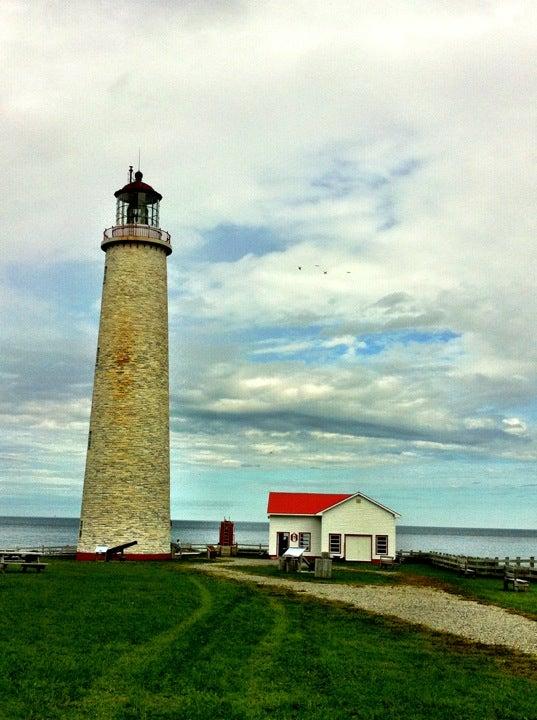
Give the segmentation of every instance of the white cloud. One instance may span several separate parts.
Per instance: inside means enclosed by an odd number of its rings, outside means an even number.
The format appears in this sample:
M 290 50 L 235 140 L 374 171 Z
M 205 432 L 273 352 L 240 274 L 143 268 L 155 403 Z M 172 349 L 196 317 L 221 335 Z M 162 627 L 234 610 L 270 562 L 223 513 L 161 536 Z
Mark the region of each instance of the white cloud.
M 173 422 L 186 426 L 200 416 L 220 425 L 209 434 L 182 433 L 181 451 L 191 464 L 235 467 L 283 456 L 293 465 L 409 462 L 413 452 L 463 452 L 532 460 L 537 377 L 534 210 L 537 171 L 533 156 L 537 9 L 533 2 L 375 2 L 228 2 L 134 3 L 143 22 L 133 22 L 133 4 L 82 2 L 72 4 L 5 2 L 0 6 L 0 102 L 6 128 L 0 139 L 3 175 L 4 283 L 0 310 L 10 321 L 5 337 L 16 358 L 5 370 L 6 415 L 32 456 L 64 434 L 74 455 L 82 452 L 89 391 L 84 377 L 69 377 L 67 395 L 85 396 L 83 410 L 68 406 L 59 364 L 52 380 L 45 350 L 84 346 L 65 360 L 72 370 L 89 356 L 96 318 L 73 309 L 69 300 L 26 291 L 11 280 L 10 267 L 24 262 L 29 267 L 69 259 L 100 263 L 101 230 L 115 221 L 113 193 L 126 179 L 126 170 L 140 147 L 145 178 L 164 194 L 161 216 L 176 249 L 169 259 L 172 391 L 181 405 Z M 203 254 L 208 231 L 227 224 L 260 228 L 279 238 L 277 250 L 212 264 Z M 264 454 L 255 448 L 287 445 L 289 451 Z M 235 422 L 247 433 L 235 448 Z M 292 433 L 281 444 L 270 433 Z M 29 375 L 29 347 L 37 359 Z M 452 339 L 433 338 L 451 330 Z
M 504 432 L 518 436 L 527 434 L 527 424 L 519 419 L 517 418 L 504 418 L 502 422 L 504 426 Z

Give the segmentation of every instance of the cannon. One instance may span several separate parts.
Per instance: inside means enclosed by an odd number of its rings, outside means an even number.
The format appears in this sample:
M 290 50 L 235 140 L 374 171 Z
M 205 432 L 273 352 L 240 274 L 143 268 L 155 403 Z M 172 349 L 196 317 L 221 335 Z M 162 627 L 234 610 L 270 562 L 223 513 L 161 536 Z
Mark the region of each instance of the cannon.
M 138 544 L 138 541 L 132 541 L 114 547 L 108 548 L 105 553 L 105 560 L 107 561 L 115 559 L 121 560 L 125 560 L 124 553 L 125 549 L 134 545 Z

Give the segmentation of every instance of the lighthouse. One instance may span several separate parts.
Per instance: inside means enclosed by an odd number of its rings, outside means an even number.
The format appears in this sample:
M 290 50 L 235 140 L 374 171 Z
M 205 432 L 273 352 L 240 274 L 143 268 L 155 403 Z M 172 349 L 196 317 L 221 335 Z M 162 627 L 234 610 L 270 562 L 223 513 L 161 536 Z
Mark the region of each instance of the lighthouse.
M 123 551 L 126 559 L 166 559 L 170 557 L 170 496 L 167 260 L 172 251 L 170 235 L 159 227 L 159 204 L 163 196 L 144 181 L 142 172 L 136 172 L 133 179 L 131 166 L 128 184 L 116 192 L 116 221 L 114 226 L 105 230 L 101 247 L 105 254 L 101 309 L 79 534 L 76 559 L 91 560 L 105 549 L 131 544 Z

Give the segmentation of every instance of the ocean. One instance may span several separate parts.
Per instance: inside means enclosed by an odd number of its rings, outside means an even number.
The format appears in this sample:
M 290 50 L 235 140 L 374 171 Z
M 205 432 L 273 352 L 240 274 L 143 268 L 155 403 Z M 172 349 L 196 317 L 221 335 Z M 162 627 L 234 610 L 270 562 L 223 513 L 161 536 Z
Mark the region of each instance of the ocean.
M 436 551 L 480 557 L 524 557 L 537 556 L 537 530 L 401 526 L 397 526 L 397 549 L 408 550 Z M 79 520 L 75 518 L 11 517 L 0 517 L 0 550 L 40 546 L 54 547 L 76 544 Z M 216 543 L 218 539 L 219 521 L 198 521 L 172 520 L 171 540 L 195 544 Z M 268 522 L 236 522 L 235 527 L 236 542 L 241 545 L 268 545 Z

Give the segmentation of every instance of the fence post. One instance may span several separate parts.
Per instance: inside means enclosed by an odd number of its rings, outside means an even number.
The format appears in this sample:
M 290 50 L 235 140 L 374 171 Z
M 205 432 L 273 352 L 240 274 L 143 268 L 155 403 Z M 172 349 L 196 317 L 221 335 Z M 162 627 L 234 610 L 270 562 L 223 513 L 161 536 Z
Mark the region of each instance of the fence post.
M 518 555 L 516 558 L 516 564 L 517 568 L 520 568 L 520 558 Z
M 529 561 L 530 568 L 533 569 L 534 567 L 534 556 L 530 556 Z

